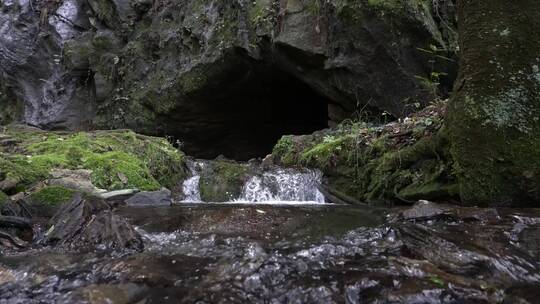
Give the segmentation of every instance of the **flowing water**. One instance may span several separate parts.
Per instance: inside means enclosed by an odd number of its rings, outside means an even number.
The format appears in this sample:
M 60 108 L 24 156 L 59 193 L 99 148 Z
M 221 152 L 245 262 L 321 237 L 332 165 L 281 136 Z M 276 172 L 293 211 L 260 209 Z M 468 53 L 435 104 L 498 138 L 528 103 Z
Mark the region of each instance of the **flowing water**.
M 229 203 L 258 204 L 321 204 L 325 203 L 325 199 L 322 193 L 318 189 L 321 183 L 322 177 L 322 173 L 316 170 L 283 168 L 276 167 L 269 170 L 255 174 L 249 178 L 243 187 L 241 195 Z M 202 161 L 187 162 L 192 176 L 183 182 L 183 190 L 185 197 L 183 201 L 193 203 L 202 202 L 199 190 L 200 173 L 206 164 Z
M 540 210 L 488 209 L 447 207 L 444 212 L 434 212 L 430 209 L 383 209 L 323 204 L 315 190 L 320 177 L 314 172 L 273 171 L 253 178 L 246 183 L 240 200 L 252 202 L 301 199 L 307 201 L 300 205 L 238 204 L 183 203 L 168 207 L 121 207 L 115 212 L 128 219 L 143 237 L 145 248 L 143 252 L 112 252 L 105 250 L 73 253 L 51 248 L 38 248 L 23 252 L 11 252 L 0 257 L 0 303 L 537 303 L 540 296 Z M 198 198 L 195 190 L 190 198 Z

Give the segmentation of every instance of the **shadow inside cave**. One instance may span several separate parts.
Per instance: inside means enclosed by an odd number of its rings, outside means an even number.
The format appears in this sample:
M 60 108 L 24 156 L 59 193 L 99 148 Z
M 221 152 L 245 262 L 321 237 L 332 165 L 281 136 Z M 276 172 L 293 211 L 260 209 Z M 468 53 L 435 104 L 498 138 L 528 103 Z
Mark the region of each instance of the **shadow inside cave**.
M 170 127 L 165 132 L 182 142 L 182 150 L 191 156 L 206 159 L 214 158 L 220 155 L 237 160 L 245 160 L 265 156 L 271 152 L 274 145 L 284 135 L 291 134 L 295 135 L 308 134 L 328 127 L 328 106 L 331 100 L 318 92 L 294 76 L 269 64 L 255 64 L 243 60 L 221 70 L 220 75 L 215 75 L 205 83 L 205 88 L 188 96 L 189 102 L 184 102 L 164 124 Z

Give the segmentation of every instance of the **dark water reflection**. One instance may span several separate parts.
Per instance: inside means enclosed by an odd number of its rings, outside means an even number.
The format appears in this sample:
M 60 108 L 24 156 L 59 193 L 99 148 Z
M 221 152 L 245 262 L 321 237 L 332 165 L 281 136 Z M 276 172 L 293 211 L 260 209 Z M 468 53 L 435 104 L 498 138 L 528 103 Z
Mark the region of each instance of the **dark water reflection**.
M 411 219 L 398 218 L 387 210 L 368 210 L 343 206 L 275 206 L 184 205 L 164 208 L 136 208 L 117 210 L 139 228 L 145 239 L 145 251 L 141 253 L 65 253 L 48 249 L 37 250 L 0 257 L 0 303 L 326 303 L 538 303 L 540 298 L 540 210 L 457 209 L 449 215 Z

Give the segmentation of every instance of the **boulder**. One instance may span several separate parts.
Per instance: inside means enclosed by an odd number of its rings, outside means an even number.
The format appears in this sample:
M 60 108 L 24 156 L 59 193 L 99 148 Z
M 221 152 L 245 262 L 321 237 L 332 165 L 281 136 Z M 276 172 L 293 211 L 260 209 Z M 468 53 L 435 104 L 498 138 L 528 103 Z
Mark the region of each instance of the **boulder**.
M 208 162 L 203 166 L 200 173 L 199 188 L 202 202 L 223 202 L 232 201 L 240 197 L 244 185 L 251 175 L 251 169 L 248 165 L 220 159 L 216 159 L 216 160 Z
M 128 206 L 169 206 L 172 204 L 171 191 L 165 188 L 161 190 L 157 191 L 146 191 L 137 193 L 125 201 Z
M 92 250 L 96 249 L 105 250 L 120 250 L 127 249 L 139 251 L 143 249 L 143 245 L 141 237 L 127 221 L 113 213 L 110 206 L 103 200 L 99 198 L 90 196 L 84 196 L 78 193 L 70 203 L 64 205 L 50 221 L 51 226 L 47 232 L 45 238 L 46 243 L 67 248 L 81 250 Z

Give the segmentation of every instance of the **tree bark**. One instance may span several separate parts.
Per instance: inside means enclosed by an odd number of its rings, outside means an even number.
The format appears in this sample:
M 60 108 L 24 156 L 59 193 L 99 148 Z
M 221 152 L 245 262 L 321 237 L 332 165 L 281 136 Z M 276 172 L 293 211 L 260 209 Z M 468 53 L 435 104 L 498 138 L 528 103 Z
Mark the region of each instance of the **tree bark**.
M 498 206 L 540 206 L 540 33 L 540 0 L 458 0 L 459 45 L 461 54 L 460 71 L 448 112 L 447 127 L 452 145 L 452 153 L 455 163 L 455 171 L 459 179 L 462 200 L 468 204 Z

